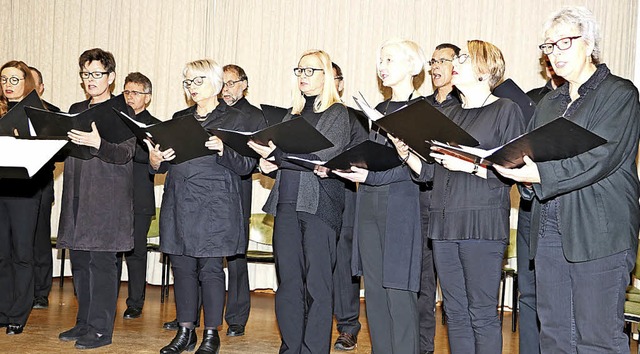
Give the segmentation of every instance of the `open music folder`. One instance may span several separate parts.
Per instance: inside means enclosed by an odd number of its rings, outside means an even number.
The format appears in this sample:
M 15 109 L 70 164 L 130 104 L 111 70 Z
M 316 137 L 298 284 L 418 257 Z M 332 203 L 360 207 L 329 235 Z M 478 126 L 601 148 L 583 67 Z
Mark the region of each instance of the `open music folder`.
M 0 119 L 0 136 L 15 136 L 14 130 L 17 130 L 18 136 L 23 137 L 31 136 L 31 131 L 28 117 L 25 111 L 25 107 L 29 106 L 44 109 L 44 106 L 40 98 L 35 90 L 33 90 L 19 102 L 2 117 Z
M 361 95 L 361 98 L 353 97 L 357 104 L 368 118 L 385 131 L 406 143 L 415 154 L 428 161 L 434 161 L 429 157 L 430 149 L 430 141 L 434 140 L 458 145 L 477 146 L 478 141 L 443 114 L 424 100 L 418 100 L 391 113 L 384 115 L 371 107 Z
M 74 129 L 86 132 L 91 132 L 91 122 L 96 122 L 96 127 L 101 137 L 107 141 L 113 143 L 120 143 L 134 136 L 131 131 L 117 115 L 112 108 L 122 111 L 127 111 L 129 108 L 126 103 L 122 94 L 96 105 L 82 112 L 73 114 L 60 112 L 51 112 L 46 110 L 33 107 L 25 107 L 26 114 L 29 118 L 38 137 L 50 137 L 67 138 L 67 132 Z M 72 156 L 82 159 L 88 159 L 93 158 L 89 151 L 89 147 L 73 145 L 70 149 L 68 153 Z
M 52 139 L 24 138 L 8 136 L 0 136 L 0 168 L 0 178 L 10 178 L 23 179 L 30 178 L 34 175 L 68 142 L 66 138 L 60 139 Z
M 172 148 L 175 152 L 175 158 L 169 162 L 173 164 L 178 164 L 195 158 L 214 154 L 216 151 L 208 149 L 205 145 L 210 136 L 197 120 L 191 115 L 182 116 L 155 124 L 147 125 L 139 122 L 132 118 L 125 112 L 116 110 L 117 113 L 124 122 L 139 140 L 149 139 L 154 144 L 159 144 L 162 151 Z
M 323 166 L 332 170 L 350 172 L 351 165 L 366 169 L 370 171 L 384 171 L 401 165 L 401 161 L 399 158 L 395 149 L 367 140 L 345 151 L 328 161 L 317 161 L 300 158 L 294 156 L 284 157 L 290 162 L 312 170 L 319 166 Z
M 283 151 L 287 153 L 292 153 L 303 154 L 316 152 L 333 146 L 332 143 L 302 117 L 298 117 L 290 120 L 278 123 L 256 132 L 242 132 L 218 128 L 210 131 L 211 134 L 219 137 L 224 143 L 232 148 L 241 155 L 245 156 L 258 158 L 260 156 L 247 145 L 248 141 L 252 140 L 257 143 L 266 146 L 270 140 Z
M 510 168 L 516 168 L 524 165 L 523 157 L 528 156 L 535 162 L 542 162 L 572 157 L 588 151 L 607 142 L 605 139 L 574 123 L 561 117 L 552 121 L 516 138 L 504 145 L 491 150 L 487 150 L 460 145 L 454 146 L 436 141 L 431 142 L 443 152 L 461 156 L 482 165 L 489 166 L 495 164 Z

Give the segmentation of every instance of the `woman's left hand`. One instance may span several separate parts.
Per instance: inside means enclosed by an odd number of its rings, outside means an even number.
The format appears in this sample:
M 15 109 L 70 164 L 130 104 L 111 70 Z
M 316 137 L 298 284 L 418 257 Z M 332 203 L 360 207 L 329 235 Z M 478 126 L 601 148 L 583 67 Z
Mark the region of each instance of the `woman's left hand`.
M 97 129 L 95 122 L 91 122 L 91 132 L 84 132 L 79 130 L 73 129 L 68 132 L 68 138 L 75 144 L 79 145 L 92 147 L 96 149 L 99 149 L 101 142 L 101 138 Z
M 265 146 L 257 143 L 252 140 L 248 140 L 250 141 L 246 144 L 263 158 L 265 159 L 269 157 L 276 148 L 276 145 L 271 141 L 269 141 L 268 146 Z
M 342 172 L 335 170 L 334 169 L 333 173 L 343 178 L 353 182 L 363 183 L 367 178 L 369 171 L 369 170 L 352 166 L 351 169 L 352 172 Z
M 205 142 L 205 146 L 210 150 L 214 150 L 219 152 L 216 153 L 220 156 L 224 155 L 223 154 L 224 146 L 223 142 L 219 138 L 215 136 L 212 136 Z
M 532 183 L 540 183 L 541 181 L 539 171 L 535 162 L 532 161 L 528 156 L 524 156 L 525 165 L 519 168 L 511 169 L 501 166 L 497 165 L 493 165 L 496 171 L 503 176 L 513 180 L 517 182 Z
M 452 155 L 444 154 L 433 151 L 430 154 L 431 157 L 435 159 L 436 163 L 440 164 L 447 169 L 451 171 L 459 171 L 468 173 L 472 173 L 475 167 L 474 163 L 470 161 L 461 159 Z

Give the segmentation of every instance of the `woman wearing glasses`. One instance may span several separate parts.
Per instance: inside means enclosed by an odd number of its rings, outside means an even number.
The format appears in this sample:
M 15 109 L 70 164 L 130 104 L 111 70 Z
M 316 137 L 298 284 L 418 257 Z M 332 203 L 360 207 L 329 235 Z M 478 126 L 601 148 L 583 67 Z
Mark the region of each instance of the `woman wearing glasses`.
M 22 332 L 31 311 L 34 293 L 33 272 L 33 254 L 34 238 L 41 194 L 38 182 L 35 176 L 33 180 L 0 179 L 0 286 L 3 290 L 0 294 L 0 323 L 6 326 L 6 334 L 18 334 Z M 28 67 L 23 61 L 11 61 L 4 64 L 0 69 L 0 123 L 5 114 L 35 88 L 35 83 Z
M 372 345 L 374 353 L 419 353 L 419 325 L 417 306 L 417 293 L 420 288 L 422 245 L 419 197 L 419 186 L 411 178 L 409 169 L 405 165 L 383 172 L 372 172 L 352 166 L 353 173 L 336 173 L 343 178 L 360 183 L 357 206 L 354 255 L 353 267 L 364 276 L 367 317 Z M 421 48 L 414 41 L 395 39 L 386 42 L 379 48 L 377 68 L 383 86 L 391 89 L 391 97 L 377 105 L 376 109 L 386 115 L 415 100 L 424 98 L 417 92 L 415 83 L 417 76 L 424 71 L 425 56 Z M 389 144 L 386 133 L 374 125 L 368 138 L 381 144 Z
M 629 353 L 628 337 L 623 333 L 625 292 L 636 259 L 640 214 L 638 203 L 640 194 L 635 160 L 640 132 L 638 92 L 631 82 L 611 74 L 606 65 L 600 63 L 600 39 L 598 25 L 592 13 L 584 7 L 567 7 L 553 14 L 543 26 L 545 42 L 539 47 L 549 58 L 556 74 L 569 82 L 548 94 L 540 101 L 528 129 L 533 129 L 561 116 L 603 137 L 607 143 L 577 156 L 556 161 L 534 162 L 527 158 L 525 167 L 515 169 L 495 168 L 504 176 L 523 183 L 520 189 L 523 198 L 532 200 L 530 247 L 536 263 L 537 309 L 541 325 L 540 348 L 543 353 Z
M 448 335 L 451 353 L 500 353 L 502 348 L 502 334 L 497 312 L 498 294 L 504 252 L 509 239 L 510 183 L 492 171 L 471 162 L 442 153 L 431 152 L 437 164 L 427 164 L 409 151 L 402 142 L 395 140 L 400 155 L 422 181 L 433 180 L 432 198 L 429 213 L 429 236 L 432 240 L 435 265 L 442 289 L 447 321 Z M 452 82 L 462 94 L 462 105 L 450 112 L 449 118 L 478 140 L 480 148 L 489 149 L 502 145 L 521 134 L 524 129 L 524 118 L 519 107 L 509 99 L 500 99 L 490 93 L 502 79 L 504 71 L 504 61 L 501 51 L 491 43 L 471 39 L 454 59 Z
M 216 137 L 211 137 L 204 145 L 215 153 L 176 164 L 169 164 L 177 155 L 173 149 L 162 150 L 162 146 L 153 146 L 147 141 L 150 153 L 150 166 L 158 173 L 167 172 L 160 215 L 161 252 L 169 254 L 175 281 L 176 311 L 179 325 L 178 332 L 172 341 L 159 352 L 164 354 L 179 353 L 185 350 L 192 350 L 197 342 L 195 323 L 199 314 L 198 295 L 201 287 L 202 304 L 204 308 L 204 334 L 198 353 L 219 353 L 220 343 L 217 327 L 221 325 L 225 299 L 225 276 L 223 270 L 224 257 L 245 253 L 246 243 L 240 193 L 240 176 L 248 174 L 255 168 L 256 162 L 254 158 L 243 157 L 225 145 Z M 223 85 L 222 68 L 214 60 L 204 59 L 187 63 L 183 71 L 185 95 L 196 104 L 175 114 L 173 118 L 189 115 L 198 121 L 204 129 L 223 128 L 241 131 L 247 131 L 244 125 L 247 120 L 244 114 L 217 99 Z
M 324 178 L 327 174 L 322 170 L 309 171 L 287 162 L 285 157 L 292 155 L 283 152 L 272 143 L 265 147 L 250 141 L 249 146 L 261 156 L 260 165 L 263 172 L 268 173 L 278 170 L 275 184 L 263 210 L 275 216 L 273 244 L 279 283 L 276 299 L 275 309 L 282 340 L 280 353 L 329 353 L 331 344 L 333 288 L 332 273 L 336 260 L 336 244 L 341 225 L 345 198 L 343 182 L 337 179 Z M 311 50 L 303 53 L 294 72 L 296 77 L 294 89 L 293 107 L 283 120 L 304 119 L 332 142 L 334 146 L 308 155 L 295 155 L 315 160 L 328 160 L 343 152 L 350 141 L 350 126 L 347 108 L 342 104 L 334 82 L 334 75 L 329 55 L 321 50 Z

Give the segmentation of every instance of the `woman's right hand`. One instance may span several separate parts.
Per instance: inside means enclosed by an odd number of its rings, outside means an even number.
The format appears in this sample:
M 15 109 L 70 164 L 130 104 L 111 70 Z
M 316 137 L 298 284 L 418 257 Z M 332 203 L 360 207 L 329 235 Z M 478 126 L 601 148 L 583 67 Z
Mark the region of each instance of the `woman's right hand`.
M 175 152 L 172 148 L 162 151 L 160 149 L 160 145 L 153 146 L 151 142 L 146 138 L 144 141 L 148 148 L 149 154 L 149 161 L 150 165 L 154 170 L 158 170 L 162 162 L 167 161 L 171 161 L 176 157 Z
M 259 162 L 259 166 L 260 170 L 263 174 L 269 174 L 274 171 L 278 169 L 277 165 L 263 158 L 260 158 Z
M 333 173 L 343 178 L 353 182 L 363 183 L 366 179 L 368 175 L 369 171 L 369 170 L 361 168 L 355 166 L 351 166 L 351 172 L 344 172 L 333 170 Z
M 404 160 L 409 154 L 410 152 L 408 145 L 403 142 L 402 140 L 398 139 L 390 134 L 388 134 L 388 137 L 394 145 L 398 154 L 400 158 Z

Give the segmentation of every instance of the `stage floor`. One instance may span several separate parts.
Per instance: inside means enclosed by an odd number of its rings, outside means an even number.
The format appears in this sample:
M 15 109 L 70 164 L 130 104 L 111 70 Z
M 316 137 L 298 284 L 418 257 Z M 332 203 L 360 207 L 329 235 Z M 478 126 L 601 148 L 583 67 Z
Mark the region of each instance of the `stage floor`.
M 33 310 L 23 333 L 16 336 L 10 336 L 0 333 L 0 353 L 67 353 L 77 351 L 74 347 L 74 342 L 62 342 L 58 340 L 58 333 L 74 326 L 77 307 L 73 292 L 71 278 L 67 278 L 64 287 L 60 288 L 56 281 L 49 298 L 50 304 L 48 309 Z M 167 302 L 160 304 L 160 287 L 147 285 L 145 309 L 141 318 L 126 321 L 121 317 L 126 307 L 125 301 L 127 289 L 126 282 L 122 282 L 115 325 L 113 344 L 106 347 L 87 351 L 93 353 L 156 353 L 173 338 L 174 332 L 162 329 L 162 323 L 175 318 L 175 308 L 172 288 Z M 226 323 L 220 329 L 222 347 L 220 353 L 278 353 L 280 342 L 274 311 L 274 293 L 252 292 L 252 308 L 245 336 L 239 337 L 226 337 Z M 505 313 L 503 329 L 503 353 L 517 353 L 518 334 L 511 332 L 511 313 Z M 368 329 L 366 322 L 364 302 L 361 302 L 361 316 L 362 328 L 357 349 L 349 353 L 371 353 Z M 438 322 L 436 333 L 436 353 L 448 353 L 446 327 L 442 325 L 439 305 L 436 314 Z M 333 340 L 337 339 L 338 333 L 334 331 Z M 198 337 L 201 338 L 201 330 L 198 330 Z M 344 353 L 338 350 L 331 353 Z

